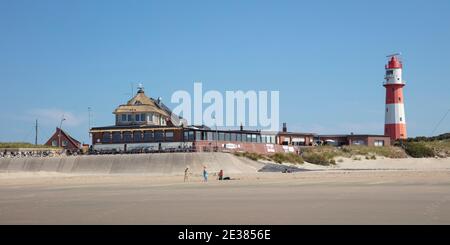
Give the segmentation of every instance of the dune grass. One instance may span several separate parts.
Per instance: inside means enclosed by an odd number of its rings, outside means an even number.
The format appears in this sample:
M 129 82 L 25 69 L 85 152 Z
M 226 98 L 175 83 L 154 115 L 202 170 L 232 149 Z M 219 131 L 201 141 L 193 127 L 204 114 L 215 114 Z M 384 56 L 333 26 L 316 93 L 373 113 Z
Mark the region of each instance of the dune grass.
M 0 148 L 56 148 L 54 147 L 53 147 L 45 145 L 36 145 L 26 142 L 0 142 Z

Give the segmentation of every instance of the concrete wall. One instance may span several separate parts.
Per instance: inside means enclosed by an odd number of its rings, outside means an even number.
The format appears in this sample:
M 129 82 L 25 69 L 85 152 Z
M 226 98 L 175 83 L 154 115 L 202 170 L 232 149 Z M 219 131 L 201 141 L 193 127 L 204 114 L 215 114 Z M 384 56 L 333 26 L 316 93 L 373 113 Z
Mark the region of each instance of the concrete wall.
M 153 154 L 108 155 L 75 156 L 65 157 L 43 157 L 17 158 L 13 159 L 7 158 L 0 159 L 0 172 L 53 172 L 83 174 L 143 174 L 159 176 L 170 175 L 183 175 L 186 167 L 190 168 L 192 173 L 200 175 L 205 165 L 209 172 L 214 173 L 224 169 L 225 174 L 254 173 L 263 167 L 263 164 L 244 158 L 239 157 L 226 153 L 155 153 Z

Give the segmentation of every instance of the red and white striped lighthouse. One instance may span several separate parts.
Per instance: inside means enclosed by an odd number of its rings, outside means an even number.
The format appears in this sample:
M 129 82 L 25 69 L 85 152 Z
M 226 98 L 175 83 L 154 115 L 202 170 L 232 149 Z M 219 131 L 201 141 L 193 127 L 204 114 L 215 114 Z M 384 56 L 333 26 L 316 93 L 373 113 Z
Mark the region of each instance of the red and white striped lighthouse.
M 385 67 L 386 72 L 385 81 L 383 85 L 386 89 L 386 96 L 385 119 L 385 128 L 384 135 L 390 136 L 391 140 L 406 139 L 407 137 L 405 114 L 404 106 L 403 87 L 406 85 L 402 79 L 402 63 L 399 59 L 398 54 L 388 56 L 390 59 L 388 63 Z

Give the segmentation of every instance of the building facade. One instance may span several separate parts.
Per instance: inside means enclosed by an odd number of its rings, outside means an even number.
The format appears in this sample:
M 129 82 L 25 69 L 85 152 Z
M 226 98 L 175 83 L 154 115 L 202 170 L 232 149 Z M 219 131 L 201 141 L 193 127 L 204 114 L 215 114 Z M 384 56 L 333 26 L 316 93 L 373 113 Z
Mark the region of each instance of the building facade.
M 312 145 L 314 134 L 308 133 L 280 132 L 268 132 L 256 130 L 244 130 L 242 126 L 238 129 L 234 130 L 212 129 L 205 126 L 187 126 L 185 120 L 175 115 L 162 103 L 160 99 L 156 100 L 146 96 L 143 88 L 139 88 L 137 94 L 125 104 L 117 107 L 113 112 L 115 116 L 115 125 L 103 127 L 97 127 L 91 128 L 90 133 L 92 137 L 92 150 L 99 153 L 128 152 L 193 151 L 201 152 L 214 151 L 246 151 L 267 154 L 279 152 L 299 152 L 300 147 Z

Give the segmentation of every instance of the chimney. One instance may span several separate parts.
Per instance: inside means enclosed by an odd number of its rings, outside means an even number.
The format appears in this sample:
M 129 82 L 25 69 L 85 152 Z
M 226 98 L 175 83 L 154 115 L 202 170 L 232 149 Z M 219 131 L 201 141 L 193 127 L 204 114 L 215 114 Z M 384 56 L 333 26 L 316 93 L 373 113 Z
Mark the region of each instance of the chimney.
M 286 125 L 288 124 L 284 123 L 283 124 L 282 132 L 287 132 L 287 126 Z
M 240 131 L 243 131 L 243 127 L 242 122 L 240 126 Z

